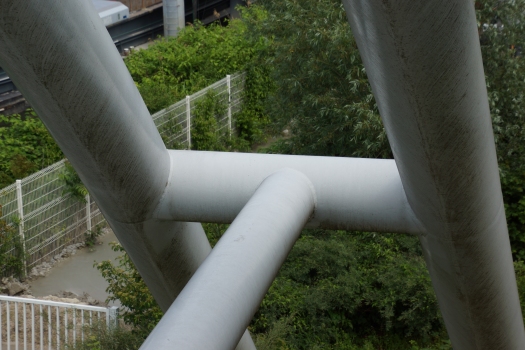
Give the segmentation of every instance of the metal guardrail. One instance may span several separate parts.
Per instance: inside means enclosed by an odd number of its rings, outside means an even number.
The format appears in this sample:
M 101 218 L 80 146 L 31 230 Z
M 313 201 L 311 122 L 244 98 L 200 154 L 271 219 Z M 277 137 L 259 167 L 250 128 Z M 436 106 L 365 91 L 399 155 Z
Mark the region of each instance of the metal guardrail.
M 13 348 L 17 350 L 21 348 L 26 349 L 59 349 L 64 345 L 74 344 L 79 340 L 84 341 L 90 331 L 85 326 L 103 322 L 109 328 L 117 326 L 118 307 L 103 307 L 25 298 L 4 296 L 0 296 L 0 350 Z

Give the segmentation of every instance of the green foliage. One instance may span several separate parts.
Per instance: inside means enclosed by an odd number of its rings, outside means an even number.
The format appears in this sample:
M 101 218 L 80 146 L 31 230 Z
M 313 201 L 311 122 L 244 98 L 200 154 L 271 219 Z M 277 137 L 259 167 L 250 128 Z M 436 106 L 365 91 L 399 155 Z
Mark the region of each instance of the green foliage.
M 133 332 L 127 327 L 113 327 L 109 329 L 104 322 L 97 322 L 92 325 L 85 326 L 84 333 L 87 335 L 85 340 L 79 339 L 73 344 L 64 344 L 66 349 L 83 350 L 136 350 L 142 345 L 144 338 Z
M 227 105 L 223 102 L 221 102 L 217 95 L 212 91 L 210 89 L 203 99 L 196 103 L 193 116 L 191 132 L 192 138 L 192 149 L 197 150 L 222 151 L 226 150 L 225 142 L 229 137 L 227 127 L 220 131 L 218 130 L 219 128 L 218 120 L 226 116 L 227 112 Z
M 120 315 L 123 319 L 125 323 L 133 327 L 133 332 L 144 340 L 158 322 L 162 316 L 162 312 L 147 287 L 134 265 L 122 246 L 116 243 L 111 243 L 113 251 L 124 253 L 118 257 L 118 265 L 113 265 L 111 261 L 105 261 L 94 265 L 110 285 L 106 290 L 109 295 L 107 302 L 117 300 L 119 300 L 124 310 Z
M 202 225 L 205 232 L 212 248 L 215 246 L 218 241 L 222 236 L 229 226 L 228 224 L 203 223 Z
M 390 338 L 401 337 L 405 343 L 411 339 L 425 343 L 434 341 L 443 335 L 443 327 L 437 303 L 420 249 L 418 239 L 410 236 L 367 233 L 349 233 L 334 231 L 305 231 L 296 244 L 271 287 L 252 323 L 251 329 L 255 334 L 266 333 L 280 320 L 291 318 L 292 331 L 286 336 L 286 343 L 293 349 L 309 349 L 315 344 L 323 348 L 347 343 L 358 344 L 357 339 L 384 337 Z
M 65 168 L 63 172 L 58 177 L 65 183 L 65 187 L 62 194 L 63 196 L 70 195 L 74 198 L 80 201 L 85 202 L 86 200 L 86 196 L 88 193 L 87 189 L 83 183 L 77 173 L 73 167 L 69 162 L 65 162 Z
M 15 114 L 8 116 L 0 115 L 0 188 L 7 186 L 19 179 L 27 176 L 34 172 L 52 164 L 57 161 L 63 158 L 63 155 L 43 124 L 38 118 L 34 112 L 30 110 L 26 113 L 25 117 Z
M 245 26 L 241 20 L 231 20 L 225 28 L 218 23 L 206 26 L 197 23 L 193 26 L 189 26 L 182 30 L 176 38 L 161 39 L 147 49 L 135 52 L 126 59 L 126 64 L 146 103 L 151 112 L 155 112 L 223 78 L 228 74 L 242 71 L 253 56 L 256 48 L 252 47 L 245 37 Z
M 216 93 L 210 90 L 203 99 L 197 102 L 193 111 L 193 116 L 191 132 L 192 144 L 192 149 L 197 150 L 220 151 L 248 151 L 250 144 L 244 138 L 236 136 L 238 133 L 233 130 L 231 136 L 224 119 L 227 118 L 227 106 Z M 221 119 L 224 120 L 220 123 Z
M 521 51 L 525 46 L 525 0 L 507 1 L 485 0 L 477 2 L 477 14 L 490 108 L 492 117 L 505 205 L 510 236 L 514 255 L 520 259 L 525 259 L 525 197 L 524 193 L 525 181 L 525 104 L 524 100 L 525 86 L 525 64 Z
M 0 266 L 3 268 L 4 275 L 14 275 L 20 277 L 25 274 L 24 267 L 24 263 L 25 255 L 23 249 L 23 245 L 15 226 L 7 224 L 5 220 L 0 219 Z M 2 217 L 2 207 L 0 204 L 0 218 Z
M 271 66 L 276 89 L 267 102 L 268 113 L 278 133 L 285 127 L 291 129 L 292 137 L 280 143 L 277 151 L 281 153 L 342 156 L 377 157 L 391 157 L 391 153 L 366 74 L 341 2 L 334 0 L 289 0 L 279 1 L 263 0 L 258 2 L 267 12 L 266 16 L 258 16 L 262 19 L 248 27 L 254 36 L 267 38 L 271 42 L 259 56 L 259 61 L 265 66 Z
M 514 263 L 514 265 L 517 282 L 520 301 L 521 311 L 522 309 L 522 315 L 525 315 L 525 263 L 522 261 L 518 261 Z
M 89 248 L 90 252 L 98 241 L 98 236 L 99 238 L 102 234 L 102 227 L 101 225 L 97 225 L 94 230 L 86 231 L 84 235 L 85 235 L 85 245 Z
M 175 38 L 160 40 L 146 50 L 142 50 L 134 53 L 126 59 L 126 64 L 150 112 L 156 112 L 206 87 L 230 74 L 246 71 L 246 87 L 243 93 L 242 111 L 235 116 L 236 137 L 223 146 L 227 149 L 246 150 L 251 145 L 264 139 L 264 130 L 268 122 L 264 108 L 265 98 L 273 88 L 273 80 L 268 76 L 269 69 L 268 65 L 254 64 L 254 57 L 268 45 L 268 41 L 248 35 L 246 21 L 230 20 L 225 27 L 217 23 L 206 27 L 199 24 L 187 27 Z M 245 13 L 254 22 L 264 13 L 255 8 Z M 216 146 L 224 142 L 211 142 Z M 209 118 L 205 118 L 208 124 L 213 121 Z M 177 145 L 166 145 L 171 148 L 177 148 Z M 210 149 L 222 150 L 222 146 L 218 148 L 214 147 Z M 208 100 L 206 108 L 212 107 Z

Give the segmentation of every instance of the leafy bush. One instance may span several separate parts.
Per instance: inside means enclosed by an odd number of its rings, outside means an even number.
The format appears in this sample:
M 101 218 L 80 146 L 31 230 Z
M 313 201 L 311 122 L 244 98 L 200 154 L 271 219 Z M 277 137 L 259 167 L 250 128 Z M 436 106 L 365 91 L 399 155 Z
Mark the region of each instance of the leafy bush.
M 79 176 L 73 167 L 69 162 L 65 162 L 65 167 L 63 173 L 59 174 L 59 178 L 64 182 L 64 189 L 62 193 L 62 196 L 70 195 L 74 198 L 80 201 L 85 202 L 86 200 L 86 196 L 88 193 L 87 189 L 81 180 Z
M 0 188 L 7 186 L 19 179 L 27 176 L 34 172 L 46 167 L 63 158 L 63 154 L 43 124 L 32 110 L 26 112 L 25 117 L 15 114 L 8 116 L 0 115 Z
M 106 290 L 109 295 L 107 302 L 117 300 L 119 300 L 124 310 L 120 315 L 126 324 L 133 326 L 133 332 L 143 339 L 145 339 L 161 318 L 163 313 L 149 291 L 145 283 L 121 245 L 117 243 L 111 243 L 113 251 L 124 253 L 118 257 L 118 265 L 113 265 L 111 261 L 105 261 L 94 265 L 110 285 Z
M 83 350 L 132 350 L 139 349 L 145 339 L 127 327 L 113 327 L 109 329 L 104 322 L 97 322 L 92 325 L 86 325 L 84 331 L 87 336 L 85 340 L 79 339 L 73 344 L 64 344 L 66 349 Z
M 273 80 L 268 76 L 269 66 L 254 64 L 254 57 L 268 45 L 267 41 L 247 35 L 246 22 L 239 20 L 230 20 L 225 27 L 217 23 L 206 27 L 198 23 L 182 30 L 176 38 L 161 39 L 147 49 L 135 52 L 126 59 L 126 64 L 150 112 L 156 112 L 222 79 L 227 75 L 243 71 L 246 71 L 246 87 L 243 93 L 243 104 L 240 112 L 236 117 L 237 136 L 227 147 L 238 149 L 244 149 L 251 145 L 264 139 L 264 130 L 268 122 L 263 106 L 264 99 L 273 88 Z M 255 10 L 245 13 L 255 22 L 262 12 Z M 207 122 L 212 122 L 208 117 Z
M 417 238 L 409 236 L 367 233 L 349 233 L 338 231 L 305 231 L 295 245 L 264 300 L 253 321 L 251 329 L 256 334 L 266 333 L 280 320 L 290 318 L 293 331 L 286 336 L 286 342 L 292 349 L 307 349 L 314 345 L 331 346 L 347 342 L 350 338 L 363 339 L 370 337 L 401 337 L 406 342 L 411 339 L 424 342 L 432 342 L 441 337 L 444 331 L 437 303 Z
M 226 151 L 225 143 L 229 136 L 227 128 L 223 128 L 222 133 L 219 129 L 218 119 L 219 120 L 227 115 L 227 105 L 219 100 L 217 95 L 212 91 L 208 91 L 203 100 L 197 102 L 194 111 L 191 131 L 192 139 L 192 149 L 197 150 L 222 151 Z
M 101 225 L 97 225 L 93 230 L 86 231 L 84 234 L 85 240 L 84 242 L 91 252 L 94 248 L 93 248 L 98 242 L 98 238 L 103 234 Z
M 249 150 L 249 143 L 241 137 L 237 137 L 238 134 L 234 129 L 230 135 L 228 128 L 223 120 L 222 125 L 218 122 L 227 117 L 227 106 L 213 91 L 209 91 L 204 97 L 205 98 L 196 103 L 193 113 L 193 118 L 191 131 L 192 139 L 192 149 L 197 150 L 220 151 L 244 151 Z
M 146 104 L 151 112 L 155 112 L 198 91 L 230 74 L 244 70 L 252 58 L 257 49 L 246 40 L 244 23 L 239 20 L 231 20 L 225 28 L 218 23 L 205 26 L 197 23 L 182 30 L 177 37 L 158 40 L 146 50 L 142 50 L 135 52 L 126 59 L 126 64 L 143 97 Z
M 519 259 L 525 259 L 525 129 L 525 63 L 522 56 L 522 49 L 525 44 L 525 0 L 508 1 L 484 0 L 477 2 L 477 13 L 484 67 L 486 78 L 490 109 L 492 118 L 499 163 L 502 188 L 504 197 L 505 209 L 514 256 Z
M 25 274 L 24 267 L 25 253 L 23 249 L 23 245 L 21 241 L 20 236 L 14 226 L 7 224 L 5 220 L 0 219 L 0 265 L 3 269 L 4 275 L 14 275 L 20 277 Z M 0 204 L 0 218 L 2 217 L 2 207 Z
M 336 0 L 289 0 L 279 1 L 263 0 L 256 3 L 264 8 L 266 15 L 259 15 L 257 21 L 250 21 L 249 29 L 254 37 L 268 38 L 269 43 L 259 53 L 259 65 L 273 67 L 270 72 L 276 88 L 266 102 L 267 112 L 274 126 L 274 132 L 279 132 L 285 128 L 291 129 L 291 138 L 281 141 L 277 153 L 343 156 L 376 157 L 392 157 L 386 136 L 366 74 L 342 4 Z

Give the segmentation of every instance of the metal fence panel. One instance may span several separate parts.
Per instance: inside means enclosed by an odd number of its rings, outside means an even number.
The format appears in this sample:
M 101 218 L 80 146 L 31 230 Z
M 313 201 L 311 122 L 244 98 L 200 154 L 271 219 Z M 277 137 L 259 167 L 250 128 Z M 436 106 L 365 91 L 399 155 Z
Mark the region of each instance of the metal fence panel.
M 117 326 L 118 307 L 102 307 L 25 298 L 0 296 L 0 349 L 51 349 L 70 348 L 78 341 L 82 341 L 89 336 L 90 330 L 89 326 L 94 324 L 110 328 Z
M 36 265 L 50 259 L 68 245 L 86 240 L 84 234 L 97 225 L 104 223 L 105 219 L 94 201 L 88 195 L 85 203 L 64 193 L 65 184 L 59 176 L 66 170 L 66 160 L 62 160 L 11 185 L 0 190 L 0 203 L 2 211 L 0 218 L 19 230 L 19 238 L 23 244 L 22 252 L 15 250 L 13 242 L 3 242 L 12 246 L 5 254 L 11 256 L 26 256 L 24 263 L 26 272 Z M 217 117 L 218 127 L 217 132 L 223 135 L 231 134 L 234 127 L 231 116 L 240 111 L 245 81 L 245 73 L 237 73 L 221 80 L 157 113 L 153 114 L 152 118 L 163 140 L 168 148 L 191 149 L 191 126 L 196 106 L 205 98 L 207 93 L 212 91 L 227 108 L 227 113 Z M 13 273 L 4 266 L 0 266 L 0 273 L 8 275 Z

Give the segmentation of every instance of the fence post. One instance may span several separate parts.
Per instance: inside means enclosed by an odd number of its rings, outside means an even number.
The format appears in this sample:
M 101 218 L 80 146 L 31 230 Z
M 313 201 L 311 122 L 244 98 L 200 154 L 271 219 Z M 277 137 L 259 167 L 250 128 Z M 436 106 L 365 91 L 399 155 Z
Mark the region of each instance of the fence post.
M 231 75 L 227 75 L 226 77 L 227 81 L 228 97 L 228 121 L 229 135 L 231 139 L 232 132 L 231 105 L 232 98 L 231 97 Z
M 90 201 L 90 197 L 89 193 L 85 195 L 86 205 L 86 216 L 87 228 L 87 232 L 90 233 L 92 229 L 91 214 L 91 210 L 90 205 L 91 205 Z
M 188 146 L 188 150 L 191 150 L 191 113 L 190 96 L 186 96 L 186 107 L 187 127 L 187 134 Z
M 113 306 L 109 308 L 108 307 L 107 318 L 106 320 L 108 329 L 119 326 L 118 325 L 118 312 L 119 308 L 115 306 Z
M 21 180 L 16 180 L 17 203 L 19 220 L 18 225 L 20 238 L 22 242 L 22 250 L 23 248 L 22 256 L 24 267 L 24 274 L 27 274 L 27 263 L 25 255 L 26 251 L 25 237 L 24 230 L 24 215 L 23 206 L 22 185 Z

